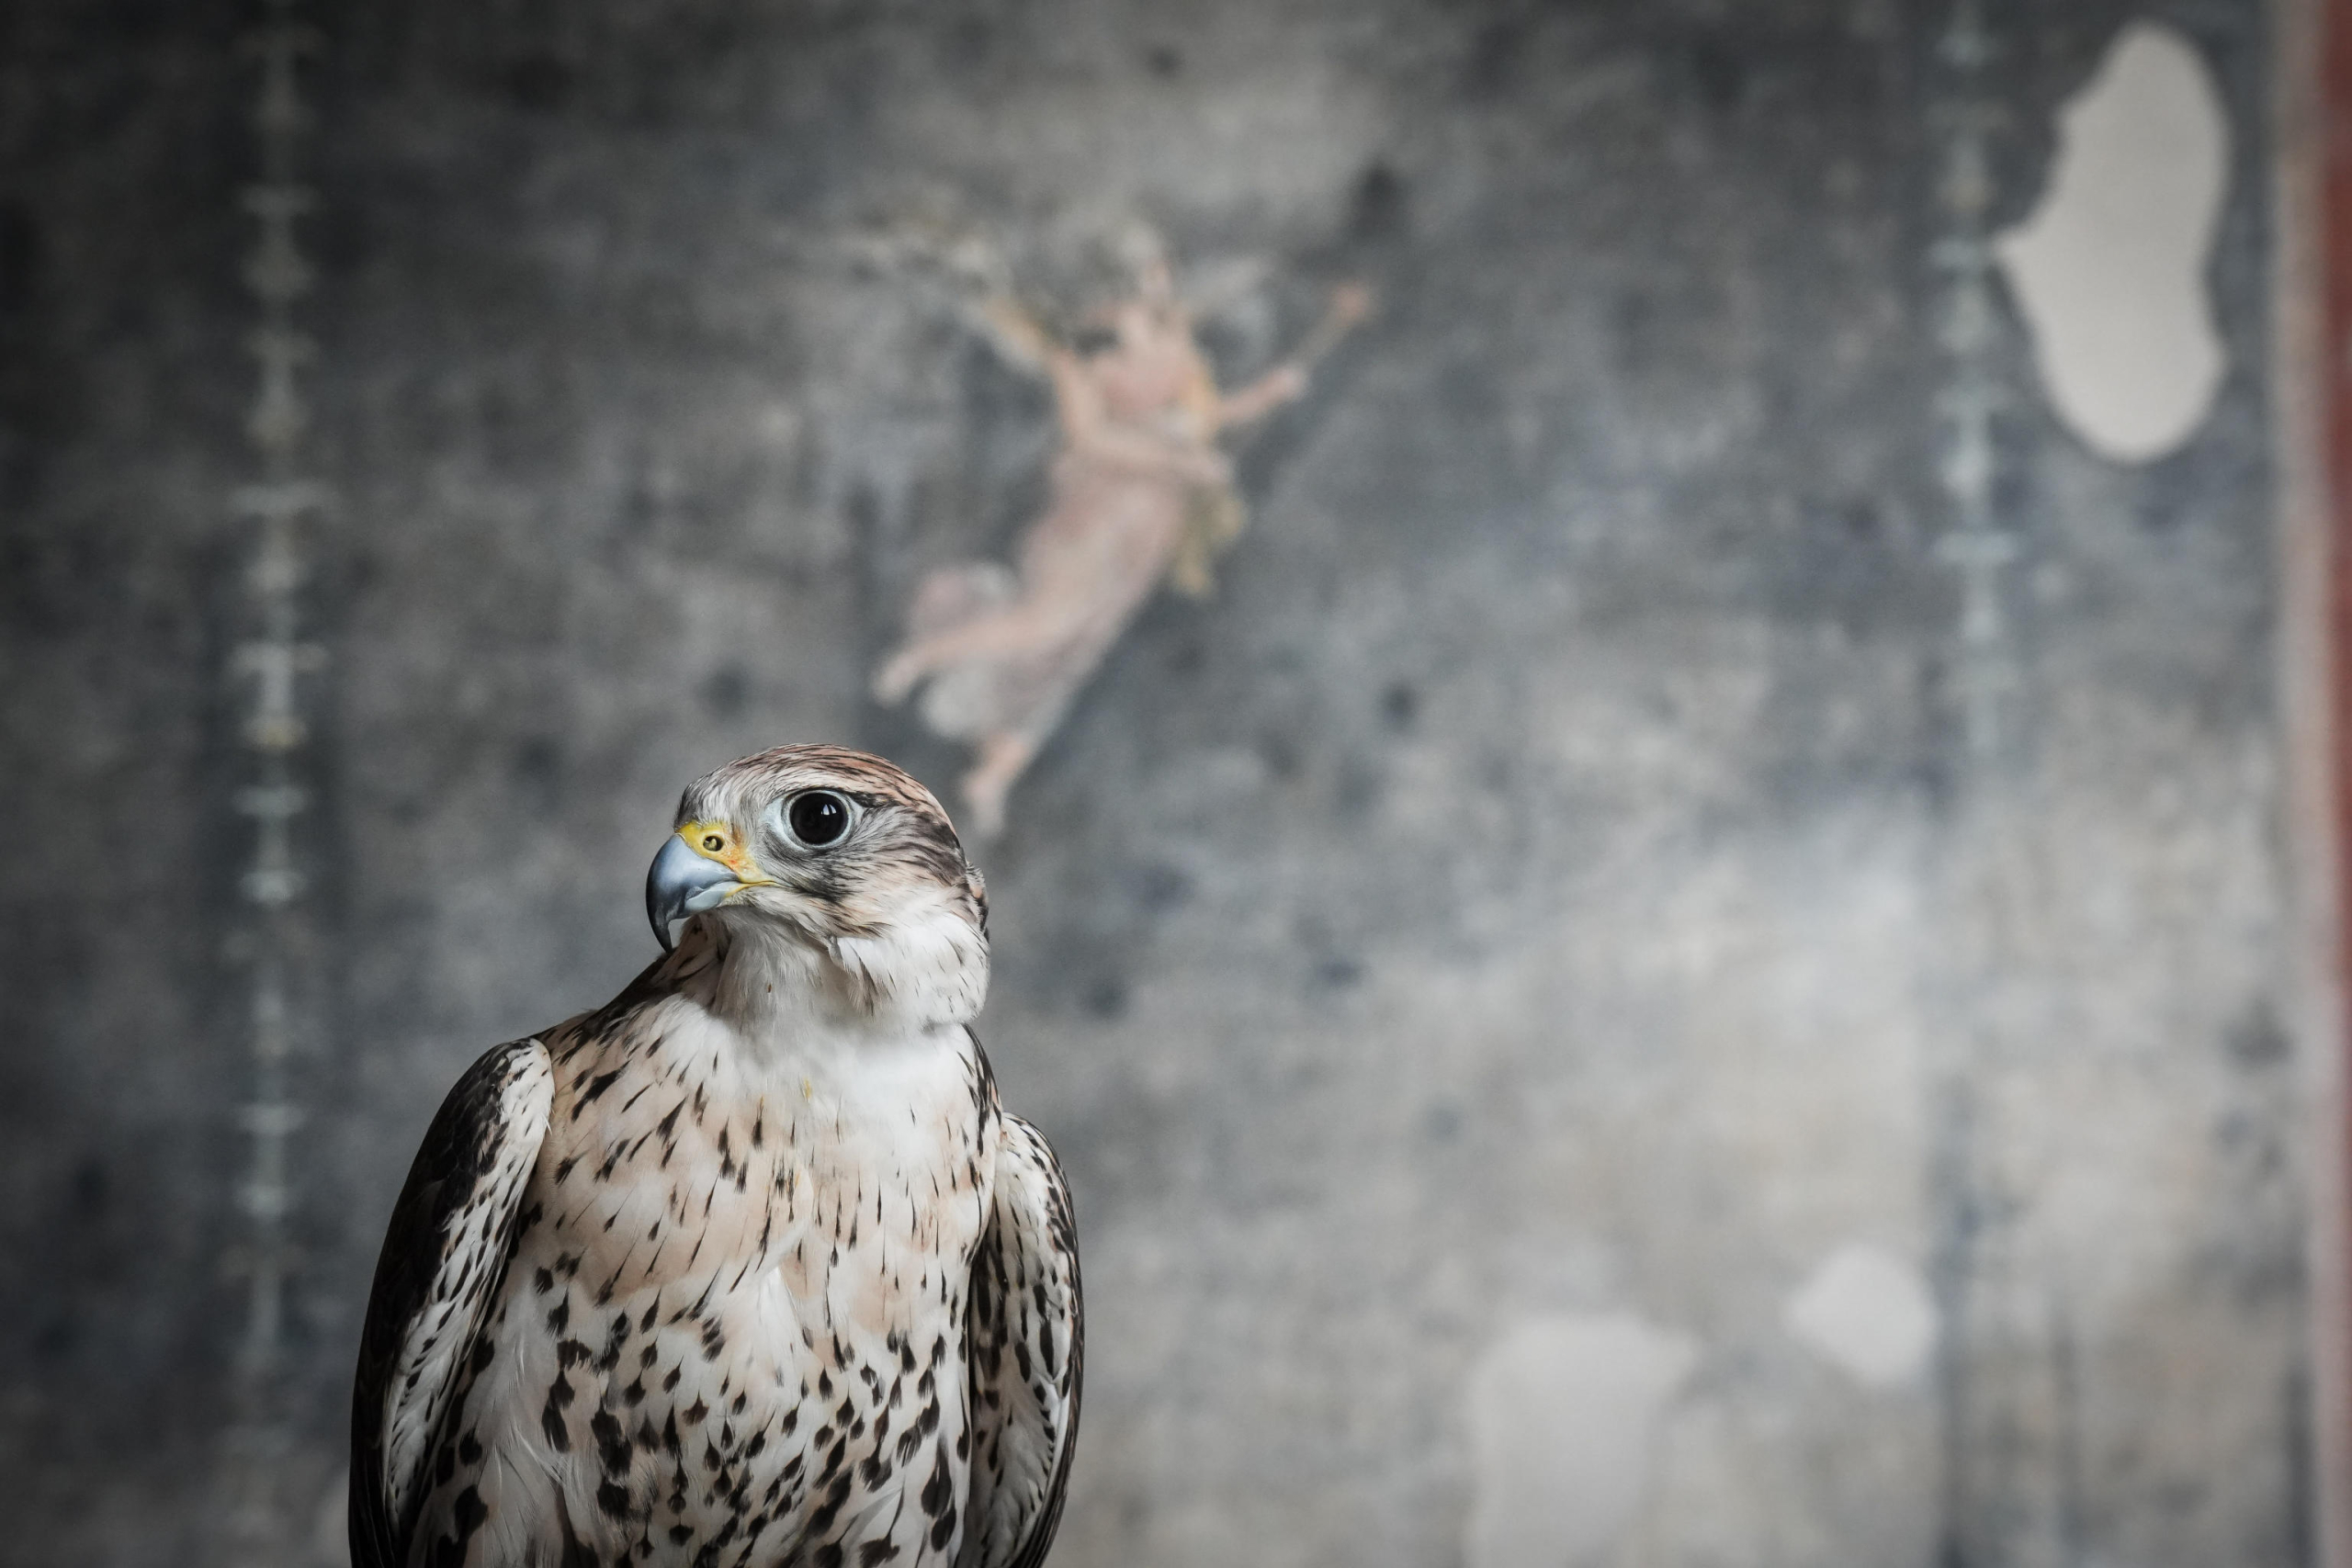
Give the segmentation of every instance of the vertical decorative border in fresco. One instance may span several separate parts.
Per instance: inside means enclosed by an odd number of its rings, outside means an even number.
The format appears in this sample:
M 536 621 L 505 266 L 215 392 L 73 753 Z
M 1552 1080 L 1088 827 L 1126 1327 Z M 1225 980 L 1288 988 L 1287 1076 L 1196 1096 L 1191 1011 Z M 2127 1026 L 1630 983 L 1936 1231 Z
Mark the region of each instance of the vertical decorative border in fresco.
M 2277 459 L 2280 712 L 2286 735 L 2284 843 L 2294 939 L 2284 957 L 2311 1111 L 2308 1169 L 2312 1389 L 2310 1475 L 2315 1562 L 2325 1568 L 2352 1568 L 2352 929 L 2344 917 L 2352 905 L 2352 0 L 2281 0 L 2274 8 L 2275 257 L 2272 282 Z
M 243 40 L 257 74 L 252 115 L 259 176 L 240 192 L 254 238 L 240 272 L 255 309 L 245 343 L 254 367 L 254 394 L 245 423 L 255 477 L 233 494 L 232 507 L 253 533 L 229 673 L 238 694 L 239 815 L 250 822 L 250 848 L 236 888 L 246 915 L 237 945 L 251 1080 L 240 1114 L 245 1167 L 235 1190 L 241 1234 L 235 1259 L 243 1287 L 243 1315 L 232 1365 L 234 1394 L 225 1455 L 225 1556 L 239 1564 L 288 1561 L 297 1554 L 281 1491 L 286 1461 L 298 1438 L 287 1373 L 287 1310 L 296 1255 L 289 1228 L 299 1187 L 291 1177 L 303 1115 L 295 1066 L 317 1033 L 314 922 L 305 829 L 315 807 L 310 703 L 326 655 L 305 626 L 311 539 L 330 501 L 329 490 L 305 466 L 310 413 L 302 379 L 316 353 L 296 313 L 315 278 L 300 243 L 300 221 L 316 205 L 316 192 L 300 178 L 312 118 L 301 95 L 301 65 L 322 41 L 291 0 L 266 0 L 262 23 Z
M 1982 1099 L 1986 1072 L 2011 1048 L 1996 1020 L 2010 966 L 1996 926 L 2000 848 L 2030 789 L 2026 682 L 2015 587 L 2028 550 L 2005 493 L 2001 421 L 2011 407 L 2015 350 L 1993 246 L 2004 138 L 2011 132 L 2012 49 L 1982 0 L 1956 0 L 1925 44 L 1928 321 L 1934 344 L 1932 479 L 1943 520 L 1934 554 L 1953 573 L 1956 612 L 1944 659 L 1954 852 L 1943 879 L 1953 963 L 1937 1014 L 1951 1021 L 1928 1055 L 1927 1080 L 1931 1274 L 1942 1331 L 1938 1372 L 1943 1452 L 1941 1562 L 2035 1568 L 2081 1561 L 2070 1337 L 2062 1304 L 2014 1254 L 2018 1202 L 2006 1187 L 2001 1118 Z
M 1933 96 L 1935 233 L 1930 258 L 1939 285 L 1932 320 L 1944 373 L 1936 398 L 1938 485 L 1946 504 L 1947 525 L 1937 540 L 1937 555 L 1957 574 L 1961 614 L 1951 678 L 1970 774 L 1998 758 L 2013 725 L 2017 673 L 2010 634 L 2007 582 L 2021 548 L 2018 536 L 2005 526 L 1995 502 L 1998 463 L 1994 424 L 2007 400 L 1996 357 L 2001 333 L 1990 225 L 1996 195 L 1990 141 L 2005 110 L 1986 88 L 1985 73 L 1996 54 L 1996 44 L 1978 0 L 1959 0 L 1934 49 L 1942 91 Z
M 1986 361 L 1996 329 L 1989 220 L 1995 190 L 1987 144 L 1990 109 L 1983 77 L 1995 48 L 1978 0 L 1958 0 L 1928 57 L 1929 318 L 1939 355 L 1934 406 L 1934 478 L 1945 520 L 1935 554 L 1958 572 L 1959 617 L 1956 645 L 1947 652 L 1947 701 L 1962 755 L 1951 769 L 1952 794 L 1965 800 L 1996 747 L 2003 671 L 1996 639 L 2004 619 L 1999 580 L 2009 552 L 1993 514 L 1998 386 Z M 1966 1054 L 1956 1042 L 1929 1062 L 1931 1280 L 1941 1325 L 1937 1382 L 1942 1425 L 1942 1562 L 1958 1565 L 1976 1561 L 1964 1537 L 1977 1489 L 1973 1472 L 1971 1304 L 1976 1231 L 1984 1197 L 1973 1144 L 1976 1131 Z

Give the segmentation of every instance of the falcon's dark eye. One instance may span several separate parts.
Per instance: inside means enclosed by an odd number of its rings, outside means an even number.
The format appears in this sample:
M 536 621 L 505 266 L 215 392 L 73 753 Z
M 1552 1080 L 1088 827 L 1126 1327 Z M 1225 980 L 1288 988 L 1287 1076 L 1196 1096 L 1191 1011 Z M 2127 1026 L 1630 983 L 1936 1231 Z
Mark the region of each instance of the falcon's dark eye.
M 847 832 L 852 819 L 851 804 L 842 796 L 831 791 L 812 790 L 796 796 L 786 805 L 786 820 L 793 836 L 808 848 L 823 848 L 837 841 Z
M 714 853 L 722 852 L 725 846 L 724 840 L 718 834 L 704 835 L 702 842 L 704 849 Z

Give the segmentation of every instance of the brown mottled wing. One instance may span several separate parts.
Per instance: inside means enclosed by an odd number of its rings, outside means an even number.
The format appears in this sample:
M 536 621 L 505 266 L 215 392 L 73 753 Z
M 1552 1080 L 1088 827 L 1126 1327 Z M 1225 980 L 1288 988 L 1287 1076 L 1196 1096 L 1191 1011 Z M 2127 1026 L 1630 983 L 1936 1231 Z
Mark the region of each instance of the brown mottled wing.
M 967 1530 L 956 1568 L 1034 1568 L 1044 1561 L 1060 1517 L 1079 1418 L 1083 1343 L 1081 1299 L 1073 1212 L 1065 1179 L 1046 1140 L 1027 1122 L 1007 1114 L 998 1156 L 991 1215 L 975 1264 L 967 1327 L 975 1445 L 967 1509 Z
M 365 1323 L 354 1389 L 349 1531 L 353 1568 L 405 1568 L 431 1441 L 473 1352 L 485 1306 L 494 1294 L 512 1250 L 514 1219 L 548 1125 L 554 1080 L 548 1053 L 535 1039 L 494 1048 L 478 1060 L 452 1089 L 432 1122 L 398 1200 L 379 1258 Z

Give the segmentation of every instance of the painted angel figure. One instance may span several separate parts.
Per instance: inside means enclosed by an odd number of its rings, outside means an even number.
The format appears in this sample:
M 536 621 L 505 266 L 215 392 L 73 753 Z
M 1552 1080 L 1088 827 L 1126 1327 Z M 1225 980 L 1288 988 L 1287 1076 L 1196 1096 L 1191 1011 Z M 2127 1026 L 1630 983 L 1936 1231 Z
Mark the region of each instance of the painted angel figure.
M 1086 319 L 1103 344 L 1083 350 L 1059 341 L 1002 291 L 979 308 L 983 331 L 1008 358 L 1051 379 L 1060 438 L 1045 511 L 1022 535 L 1012 568 L 989 561 L 933 570 L 911 598 L 904 641 L 878 668 L 873 690 L 882 703 L 898 704 L 927 681 L 920 711 L 933 731 L 976 746 L 975 764 L 961 782 L 974 839 L 994 838 L 1002 829 L 1007 795 L 1113 644 L 1162 581 L 1194 597 L 1209 592 L 1214 558 L 1242 532 L 1247 513 L 1220 439 L 1303 395 L 1311 366 L 1369 313 L 1373 296 L 1359 283 L 1336 288 L 1321 322 L 1286 360 L 1236 391 L 1221 390 L 1196 341 L 1194 314 L 1177 291 L 1169 264 L 1155 249 L 1133 269 L 1133 289 Z

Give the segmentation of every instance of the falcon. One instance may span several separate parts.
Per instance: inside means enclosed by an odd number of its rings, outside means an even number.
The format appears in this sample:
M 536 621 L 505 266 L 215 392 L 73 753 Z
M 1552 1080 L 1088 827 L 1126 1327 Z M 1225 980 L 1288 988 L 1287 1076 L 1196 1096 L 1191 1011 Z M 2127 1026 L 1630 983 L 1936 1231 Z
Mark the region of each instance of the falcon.
M 1035 1127 L 1001 1111 L 988 1060 L 971 1029 L 989 977 L 985 888 L 934 796 L 888 761 L 840 748 L 789 745 L 723 766 L 689 787 L 648 876 L 647 907 L 664 953 L 605 1007 L 486 1054 L 463 1076 L 433 1121 L 390 1220 L 365 1322 L 354 1396 L 350 1534 L 354 1568 L 585 1568 L 589 1565 L 1035 1568 L 1050 1546 L 1062 1506 L 1078 1418 L 1083 1337 L 1073 1213 L 1056 1157 Z

